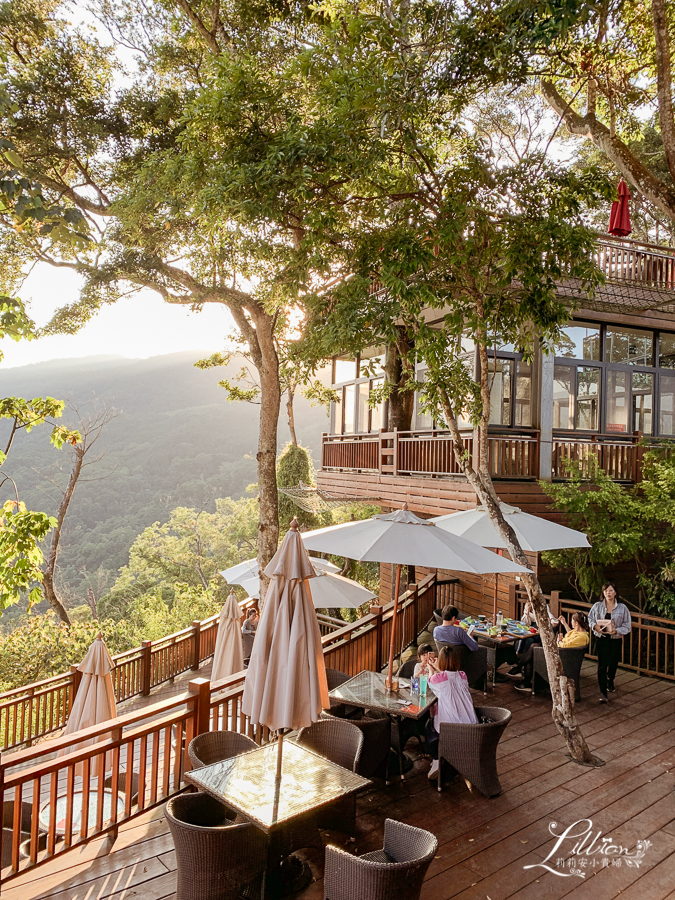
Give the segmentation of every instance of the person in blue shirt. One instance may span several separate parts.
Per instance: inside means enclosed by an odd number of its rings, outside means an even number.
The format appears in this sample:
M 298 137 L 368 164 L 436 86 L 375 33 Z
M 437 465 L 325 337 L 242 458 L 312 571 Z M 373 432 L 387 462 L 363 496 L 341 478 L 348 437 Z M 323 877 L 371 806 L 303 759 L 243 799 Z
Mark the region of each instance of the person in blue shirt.
M 456 607 L 448 605 L 443 608 L 442 615 L 443 622 L 442 625 L 436 626 L 433 632 L 434 641 L 446 644 L 455 645 L 464 644 L 471 650 L 477 650 L 479 646 L 477 642 L 461 627 L 456 624 L 458 615 L 458 611 Z

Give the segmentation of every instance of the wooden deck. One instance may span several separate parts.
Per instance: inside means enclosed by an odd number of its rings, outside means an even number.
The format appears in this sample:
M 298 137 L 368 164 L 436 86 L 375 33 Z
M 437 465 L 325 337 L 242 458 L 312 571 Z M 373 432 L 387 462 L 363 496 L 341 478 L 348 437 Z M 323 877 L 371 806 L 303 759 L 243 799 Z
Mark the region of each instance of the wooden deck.
M 505 793 L 491 801 L 469 791 L 461 779 L 448 782 L 440 795 L 427 779 L 429 761 L 416 754 L 414 770 L 404 783 L 386 789 L 380 781 L 360 797 L 357 840 L 346 847 L 359 854 L 381 845 L 385 817 L 395 818 L 432 831 L 439 838 L 439 852 L 431 865 L 422 894 L 423 900 L 507 900 L 537 900 L 542 896 L 601 900 L 620 896 L 625 900 L 664 900 L 675 897 L 675 684 L 620 671 L 612 701 L 604 707 L 596 703 L 595 666 L 586 663 L 578 714 L 590 746 L 607 764 L 597 770 L 579 767 L 566 758 L 563 744 L 550 720 L 550 698 L 518 693 L 507 684 L 498 686 L 493 701 L 514 711 L 499 748 L 499 771 Z M 175 897 L 175 859 L 171 839 L 161 807 L 120 828 L 116 842 L 106 838 L 75 850 L 19 878 L 2 891 L 6 900 L 131 900 L 161 900 Z M 640 867 L 597 863 L 583 869 L 586 877 L 563 877 L 525 866 L 541 862 L 553 846 L 548 824 L 556 822 L 559 831 L 582 819 L 592 819 L 593 830 L 632 850 L 638 840 L 652 842 Z M 299 900 L 318 900 L 323 897 L 321 854 L 309 850 L 307 854 L 316 881 L 296 896 Z M 345 845 L 344 836 L 330 834 L 327 839 Z M 407 751 L 415 757 L 415 741 L 411 741 Z M 476 705 L 483 703 L 483 694 L 475 694 Z M 568 853 L 560 851 L 550 865 Z

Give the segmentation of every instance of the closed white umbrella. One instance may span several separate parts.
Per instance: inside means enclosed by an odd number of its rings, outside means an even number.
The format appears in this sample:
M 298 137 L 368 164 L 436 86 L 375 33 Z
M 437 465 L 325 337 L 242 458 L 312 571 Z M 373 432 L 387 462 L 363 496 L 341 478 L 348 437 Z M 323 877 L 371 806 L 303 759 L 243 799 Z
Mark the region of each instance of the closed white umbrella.
M 244 670 L 243 644 L 241 626 L 243 614 L 233 589 L 232 589 L 220 613 L 210 681 L 217 681 Z
M 67 724 L 63 734 L 65 736 L 101 723 L 116 717 L 116 704 L 111 673 L 115 665 L 107 649 L 101 632 L 90 647 L 83 660 L 77 668 L 82 675 Z M 105 739 L 105 736 L 98 739 L 92 739 L 81 742 L 59 751 L 59 755 L 65 755 Z M 99 758 L 93 761 L 91 775 L 99 775 Z M 78 764 L 77 771 L 82 767 Z
M 279 732 L 282 743 L 284 731 L 301 729 L 318 720 L 323 709 L 330 707 L 320 631 L 312 602 L 309 580 L 315 578 L 315 573 L 297 530 L 297 521 L 293 520 L 291 527 L 265 572 L 271 579 L 251 655 L 242 700 L 242 710 L 252 721 Z M 281 742 L 278 751 L 277 774 L 280 778 L 282 749 Z
M 397 564 L 394 615 L 391 634 L 388 681 L 392 678 L 401 566 L 408 565 L 481 574 L 500 572 L 521 573 L 528 570 L 473 543 L 436 527 L 432 521 L 419 518 L 405 507 L 399 511 L 305 533 L 301 536 L 305 547 L 316 552 L 329 553 L 361 561 L 373 561 Z
M 243 587 L 251 598 L 258 599 L 260 590 L 258 561 L 254 558 L 238 564 L 220 572 L 221 576 L 230 584 L 235 584 Z M 338 573 L 339 569 L 336 565 L 326 560 L 310 557 L 314 569 L 320 572 Z
M 542 552 L 574 548 L 587 548 L 591 546 L 584 533 L 533 515 L 522 512 L 519 508 L 501 502 L 500 507 L 505 519 L 514 531 L 523 550 L 531 552 Z M 484 506 L 439 517 L 432 519 L 438 527 L 447 532 L 464 538 L 484 547 L 506 549 L 506 545 L 492 523 Z M 494 616 L 497 612 L 497 592 L 498 588 L 496 575 L 494 598 Z
M 528 514 L 515 507 L 500 502 L 500 507 L 507 522 L 513 529 L 523 550 L 531 552 L 542 552 L 574 548 L 589 548 L 590 544 L 587 537 L 584 533 L 534 515 Z M 485 507 L 480 506 L 476 508 L 434 518 L 433 521 L 437 527 L 447 532 L 464 538 L 484 547 L 505 549 L 506 546 L 490 519 Z

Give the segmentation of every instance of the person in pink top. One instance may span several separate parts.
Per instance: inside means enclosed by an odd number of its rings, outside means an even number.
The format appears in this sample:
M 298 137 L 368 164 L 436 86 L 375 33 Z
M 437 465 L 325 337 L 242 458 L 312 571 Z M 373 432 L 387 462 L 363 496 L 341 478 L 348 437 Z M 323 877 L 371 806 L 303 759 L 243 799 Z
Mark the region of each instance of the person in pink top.
M 437 663 L 430 665 L 434 671 L 428 682 L 437 698 L 436 710 L 428 720 L 426 730 L 426 745 L 433 761 L 427 777 L 434 778 L 438 771 L 438 745 L 441 722 L 452 723 L 477 724 L 478 720 L 473 703 L 466 675 L 460 668 L 460 658 L 451 646 L 443 646 L 439 654 Z

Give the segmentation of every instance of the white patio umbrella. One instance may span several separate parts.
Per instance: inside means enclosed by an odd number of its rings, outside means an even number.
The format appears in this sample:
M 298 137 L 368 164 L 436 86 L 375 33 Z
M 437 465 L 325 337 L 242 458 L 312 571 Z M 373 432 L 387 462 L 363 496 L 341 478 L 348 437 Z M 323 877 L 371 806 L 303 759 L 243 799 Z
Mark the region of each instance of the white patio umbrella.
M 258 561 L 254 558 L 238 564 L 220 572 L 221 576 L 230 584 L 235 584 L 243 587 L 251 598 L 259 599 L 259 570 Z M 340 568 L 326 560 L 310 557 L 314 569 L 320 572 L 338 573 Z
M 111 673 L 115 665 L 107 649 L 101 632 L 90 647 L 78 668 L 82 675 L 67 724 L 62 735 L 70 734 L 101 723 L 116 717 L 116 704 Z M 90 739 L 71 746 L 59 752 L 59 756 L 73 752 L 95 743 L 97 739 Z M 91 775 L 99 775 L 99 759 L 95 759 L 91 769 Z
M 387 514 L 304 533 L 302 537 L 305 547 L 316 552 L 330 553 L 361 561 L 373 561 L 396 564 L 396 583 L 394 603 L 394 615 L 391 632 L 388 678 L 390 684 L 392 676 L 401 569 L 402 565 L 409 565 L 482 574 L 500 572 L 522 573 L 528 570 L 473 543 L 436 527 L 432 521 L 419 518 L 404 505 L 403 509 Z
M 244 670 L 243 642 L 241 629 L 242 611 L 233 589 L 232 589 L 221 611 L 219 618 L 217 635 L 211 673 L 211 681 L 217 681 Z
M 581 532 L 548 520 L 523 512 L 518 508 L 502 502 L 500 507 L 507 522 L 514 530 L 523 550 L 531 552 L 541 552 L 575 548 L 586 548 L 590 546 L 587 536 Z M 484 506 L 434 518 L 432 521 L 442 530 L 471 541 L 483 547 L 506 549 L 506 545 L 492 523 Z M 497 574 L 495 584 L 494 611 L 496 616 L 497 594 Z
M 309 580 L 315 578 L 315 573 L 302 543 L 295 518 L 280 547 L 265 571 L 271 579 L 251 655 L 242 700 L 242 710 L 252 721 L 278 732 L 280 741 L 277 763 L 277 780 L 280 776 L 284 732 L 308 726 L 319 719 L 323 708 L 330 707 L 320 632 L 312 602 Z
M 369 601 L 374 599 L 378 596 L 359 583 L 355 581 L 333 573 L 321 572 L 316 572 L 316 577 L 312 580 L 311 591 L 314 608 L 357 608 Z

